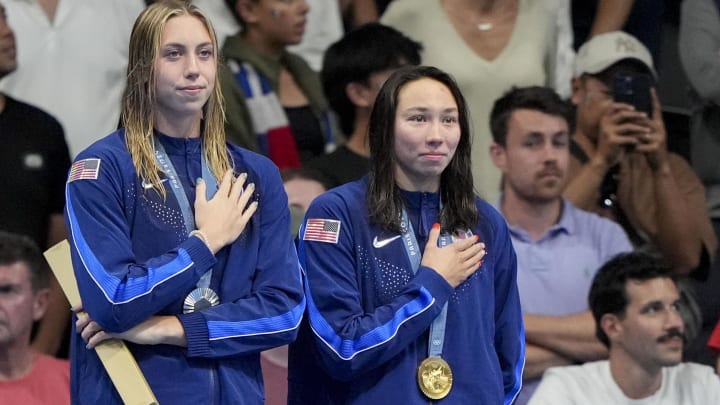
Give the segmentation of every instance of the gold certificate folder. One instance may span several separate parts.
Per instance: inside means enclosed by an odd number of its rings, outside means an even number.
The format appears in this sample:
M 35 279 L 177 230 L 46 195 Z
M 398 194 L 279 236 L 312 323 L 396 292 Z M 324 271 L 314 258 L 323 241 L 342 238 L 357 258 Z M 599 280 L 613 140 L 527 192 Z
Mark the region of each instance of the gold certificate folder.
M 94 348 L 105 369 L 124 403 L 130 405 L 157 405 L 158 403 L 135 359 L 123 341 L 118 339 L 110 339 L 102 342 Z M 65 240 L 45 251 L 44 255 L 71 305 L 76 308 L 81 305 L 81 299 L 72 267 L 69 242 Z M 93 382 L 84 382 L 90 384 Z

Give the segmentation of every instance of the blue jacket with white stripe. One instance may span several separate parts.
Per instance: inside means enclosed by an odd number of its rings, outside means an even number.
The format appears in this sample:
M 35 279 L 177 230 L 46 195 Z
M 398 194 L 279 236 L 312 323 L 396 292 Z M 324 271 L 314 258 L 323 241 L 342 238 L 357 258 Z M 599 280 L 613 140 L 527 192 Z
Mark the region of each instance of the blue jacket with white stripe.
M 319 238 L 305 235 L 305 225 L 300 232 L 299 257 L 307 276 L 307 313 L 296 342 L 290 346 L 289 371 L 289 404 L 425 404 L 429 402 L 449 404 L 511 404 L 520 390 L 524 355 L 524 331 L 516 281 L 516 259 L 505 221 L 489 204 L 477 198 L 480 221 L 472 230 L 485 244 L 488 252 L 479 270 L 454 290 L 434 269 L 422 266 L 414 274 L 401 235 L 384 232 L 370 224 L 366 203 L 367 178 L 337 188 L 317 198 L 310 207 L 305 219 L 325 219 L 341 221 L 337 243 L 313 240 Z M 447 398 L 436 401 L 427 399 L 418 388 L 416 372 L 419 364 L 428 356 L 428 329 L 446 302 L 448 310 L 442 355 L 453 371 L 453 386 Z M 439 194 L 402 192 L 420 249 L 424 249 L 431 226 L 438 220 Z
M 162 183 L 168 193 L 166 199 L 139 179 L 125 145 L 123 130 L 119 130 L 81 152 L 75 160 L 100 159 L 96 180 L 92 169 L 81 179 L 69 181 L 66 190 L 66 222 L 69 230 L 73 265 L 84 307 L 92 319 L 111 332 L 124 331 L 153 315 L 177 315 L 184 328 L 187 338 L 187 348 L 165 345 L 152 346 L 128 344 L 160 403 L 169 404 L 263 404 L 263 387 L 259 359 L 259 351 L 289 343 L 295 339 L 305 305 L 301 275 L 294 245 L 289 233 L 290 221 L 286 195 L 277 169 L 267 158 L 228 143 L 228 149 L 235 173 L 248 172 L 248 182 L 255 182 L 258 209 L 238 239 L 213 255 L 199 238 L 187 236 L 179 206 L 168 181 Z M 81 338 L 74 332 L 71 354 L 71 387 L 73 404 L 122 403 L 93 349 L 87 351 Z M 195 199 L 195 179 L 202 177 L 200 139 L 177 139 L 157 134 L 177 173 L 191 206 Z M 183 314 L 183 301 L 204 273 L 213 268 L 210 286 L 221 297 L 219 305 L 195 313 Z

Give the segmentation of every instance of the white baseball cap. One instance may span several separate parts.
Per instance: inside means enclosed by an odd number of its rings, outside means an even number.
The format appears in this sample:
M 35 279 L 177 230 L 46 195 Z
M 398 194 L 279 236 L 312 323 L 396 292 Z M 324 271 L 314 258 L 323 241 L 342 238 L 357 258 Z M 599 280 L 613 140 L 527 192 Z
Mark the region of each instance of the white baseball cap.
M 633 59 L 639 61 L 649 68 L 653 75 L 658 78 L 653 66 L 652 57 L 648 49 L 637 39 L 633 36 L 623 31 L 613 31 L 594 36 L 580 47 L 576 56 L 574 73 L 577 78 L 585 73 L 590 74 L 596 74 L 601 72 L 617 62 L 626 59 Z

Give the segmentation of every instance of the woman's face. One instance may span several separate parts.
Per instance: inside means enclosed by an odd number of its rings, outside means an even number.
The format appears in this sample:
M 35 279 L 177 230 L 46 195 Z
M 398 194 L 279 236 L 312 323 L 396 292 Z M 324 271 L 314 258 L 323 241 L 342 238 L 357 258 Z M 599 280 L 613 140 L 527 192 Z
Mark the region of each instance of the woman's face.
M 202 109 L 214 90 L 217 65 L 214 47 L 210 36 L 203 22 L 194 16 L 186 15 L 181 15 L 168 20 L 163 32 L 158 58 L 155 63 L 155 86 L 156 96 L 154 108 L 155 114 L 166 119 L 185 117 L 192 115 L 202 116 Z
M 409 191 L 421 191 L 434 192 L 439 190 L 440 176 L 453 158 L 461 136 L 458 106 L 450 90 L 442 83 L 429 78 L 423 78 L 405 84 L 398 93 L 398 102 L 395 115 L 394 133 L 395 175 L 399 187 Z

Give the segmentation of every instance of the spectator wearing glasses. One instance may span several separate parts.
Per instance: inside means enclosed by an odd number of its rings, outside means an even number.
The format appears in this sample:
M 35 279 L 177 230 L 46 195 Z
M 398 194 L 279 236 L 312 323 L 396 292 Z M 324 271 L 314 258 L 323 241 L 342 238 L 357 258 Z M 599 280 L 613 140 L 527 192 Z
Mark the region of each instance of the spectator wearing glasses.
M 637 39 L 626 33 L 615 31 L 595 36 L 581 47 L 578 53 L 572 85 L 572 101 L 576 106 L 576 128 L 571 146 L 570 181 L 564 193 L 566 197 L 581 209 L 592 211 L 615 220 L 622 225 L 636 247 L 661 254 L 670 262 L 676 274 L 687 275 L 698 269 L 704 270 L 693 274 L 699 278 L 705 278 L 708 261 L 714 253 L 717 243 L 705 206 L 704 187 L 685 160 L 667 150 L 667 135 L 663 121 L 660 102 L 655 91 L 651 91 L 651 114 L 639 110 L 628 104 L 614 101 L 612 89 L 615 78 L 621 75 L 637 77 L 644 75 L 652 80 L 655 76 L 652 59 L 648 50 Z

